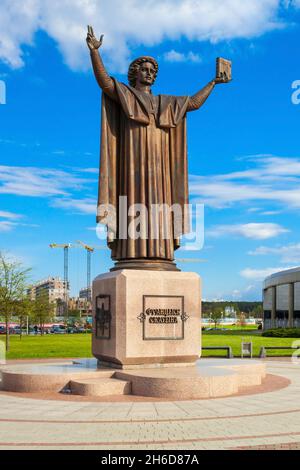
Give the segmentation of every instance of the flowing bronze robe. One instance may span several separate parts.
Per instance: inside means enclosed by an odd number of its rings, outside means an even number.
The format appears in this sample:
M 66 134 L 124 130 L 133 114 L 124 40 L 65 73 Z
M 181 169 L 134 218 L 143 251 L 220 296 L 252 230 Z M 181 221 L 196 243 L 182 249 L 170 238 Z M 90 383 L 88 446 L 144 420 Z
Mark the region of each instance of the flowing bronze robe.
M 173 261 L 175 251 L 180 245 L 180 236 L 189 232 L 189 224 L 187 208 L 188 200 L 187 138 L 186 127 L 186 112 L 198 109 L 205 101 L 215 85 L 211 81 L 204 89 L 192 97 L 180 97 L 164 95 L 154 96 L 118 82 L 108 76 L 97 52 L 92 51 L 91 55 L 96 78 L 103 91 L 102 102 L 101 155 L 97 222 L 104 222 L 107 214 L 104 208 L 112 205 L 116 213 L 116 228 L 108 230 L 108 245 L 112 252 L 112 259 L 120 261 L 125 260 L 140 260 Z M 122 216 L 132 205 L 143 204 L 147 212 L 136 213 L 140 222 L 138 238 L 130 236 L 121 236 L 121 212 L 119 208 L 119 196 L 126 196 L 126 210 L 122 212 Z M 152 206 L 165 205 L 170 208 L 174 205 L 181 208 L 181 215 L 177 212 L 175 217 L 173 213 L 160 211 L 155 219 L 151 210 Z M 134 216 L 130 215 L 125 221 L 125 231 L 128 235 L 128 228 L 134 221 Z M 180 219 L 178 224 L 178 214 Z
M 179 245 L 179 235 L 188 232 L 187 217 L 183 217 L 181 233 L 174 238 L 173 214 L 159 211 L 159 220 L 154 219 L 151 206 L 165 204 L 170 208 L 174 204 L 178 204 L 185 215 L 185 205 L 188 204 L 188 185 L 186 127 L 186 114 L 189 98 L 168 96 L 153 97 L 115 81 L 118 100 L 113 100 L 104 93 L 102 103 L 101 163 L 100 168 L 99 200 L 97 205 L 111 205 L 116 208 L 117 220 L 117 234 L 110 232 L 109 245 L 112 250 L 112 258 L 117 260 L 137 258 L 174 259 L 174 251 Z M 127 196 L 127 211 L 133 204 L 143 204 L 147 211 L 137 214 L 143 226 L 137 228 L 140 233 L 139 238 L 119 239 L 120 225 L 119 196 Z M 127 226 L 134 221 L 132 216 L 127 218 Z M 156 221 L 157 227 L 151 227 Z

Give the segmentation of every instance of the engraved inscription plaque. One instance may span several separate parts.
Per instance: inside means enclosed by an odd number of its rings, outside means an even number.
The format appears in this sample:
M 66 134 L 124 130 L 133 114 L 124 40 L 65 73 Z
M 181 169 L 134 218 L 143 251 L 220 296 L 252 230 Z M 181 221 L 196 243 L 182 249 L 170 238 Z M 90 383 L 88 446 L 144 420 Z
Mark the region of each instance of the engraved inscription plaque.
M 184 340 L 184 327 L 185 323 L 188 318 L 184 311 L 184 296 L 157 296 L 143 295 L 143 311 L 138 318 L 143 324 L 143 340 Z

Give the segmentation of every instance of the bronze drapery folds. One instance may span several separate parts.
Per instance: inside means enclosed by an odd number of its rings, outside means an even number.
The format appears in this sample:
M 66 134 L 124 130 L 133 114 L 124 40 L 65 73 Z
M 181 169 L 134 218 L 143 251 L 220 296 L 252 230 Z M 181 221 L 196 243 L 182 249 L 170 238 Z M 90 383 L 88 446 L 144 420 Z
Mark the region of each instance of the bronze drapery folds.
M 193 97 L 185 96 L 181 97 L 165 95 L 154 96 L 151 91 L 151 86 L 155 81 L 158 69 L 155 59 L 148 57 L 141 57 L 132 63 L 129 69 L 129 85 L 122 84 L 107 74 L 98 50 L 102 43 L 103 36 L 98 42 L 89 26 L 87 41 L 91 54 L 92 63 L 96 79 L 102 90 L 101 151 L 97 221 L 108 225 L 108 245 L 111 250 L 112 259 L 117 261 L 114 269 L 128 268 L 145 269 L 177 270 L 174 260 L 174 252 L 180 245 L 180 237 L 189 232 L 187 148 L 186 112 L 199 109 L 209 96 L 216 83 L 224 82 L 217 79 L 212 81 Z

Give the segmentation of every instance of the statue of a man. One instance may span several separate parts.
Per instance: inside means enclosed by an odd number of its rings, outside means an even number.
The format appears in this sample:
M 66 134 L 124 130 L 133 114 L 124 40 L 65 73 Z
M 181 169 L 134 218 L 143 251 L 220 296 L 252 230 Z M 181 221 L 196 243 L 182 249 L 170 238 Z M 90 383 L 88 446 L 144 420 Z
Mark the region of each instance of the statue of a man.
M 115 269 L 125 268 L 144 269 L 175 270 L 174 252 L 180 245 L 180 236 L 189 232 L 188 218 L 185 212 L 188 202 L 188 186 L 186 116 L 188 112 L 197 110 L 203 105 L 216 84 L 229 82 L 226 75 L 212 80 L 200 91 L 193 96 L 185 96 L 153 95 L 151 90 L 158 73 L 158 65 L 155 59 L 147 56 L 138 58 L 130 65 L 128 75 L 129 85 L 122 84 L 108 75 L 98 51 L 103 42 L 103 35 L 99 40 L 95 37 L 92 27 L 88 26 L 87 40 L 96 79 L 103 92 L 102 104 L 101 158 L 100 169 L 98 210 L 97 221 L 107 223 L 107 207 L 114 208 L 116 216 L 115 229 L 108 229 L 108 245 L 112 253 L 112 259 L 117 261 Z M 174 211 L 167 210 L 174 207 L 181 208 L 181 220 L 178 225 L 178 214 L 174 217 Z M 138 237 L 128 228 L 136 227 L 135 219 L 138 211 Z M 157 210 L 158 206 L 164 210 Z

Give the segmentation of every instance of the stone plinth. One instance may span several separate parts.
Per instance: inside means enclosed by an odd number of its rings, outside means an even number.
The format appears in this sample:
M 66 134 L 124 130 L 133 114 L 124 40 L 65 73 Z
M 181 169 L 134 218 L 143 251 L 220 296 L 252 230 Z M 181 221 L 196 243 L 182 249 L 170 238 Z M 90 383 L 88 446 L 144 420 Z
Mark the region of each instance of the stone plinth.
M 200 356 L 201 346 L 201 286 L 200 277 L 194 273 L 134 270 L 123 270 L 102 275 L 96 278 L 93 284 L 93 338 L 92 347 L 93 355 L 99 360 L 101 365 L 109 365 L 115 368 L 130 368 L 193 365 Z
M 24 393 L 54 393 L 64 392 L 70 397 L 74 395 L 104 398 L 110 396 L 113 400 L 117 400 L 126 395 L 157 398 L 169 400 L 203 399 L 230 396 L 242 392 L 256 393 L 256 387 L 260 387 L 266 377 L 266 368 L 264 362 L 244 359 L 200 359 L 193 367 L 143 368 L 132 370 L 124 370 L 108 368 L 97 368 L 97 360 L 80 360 L 76 363 L 16 365 L 1 366 L 0 372 L 2 376 L 2 391 Z

